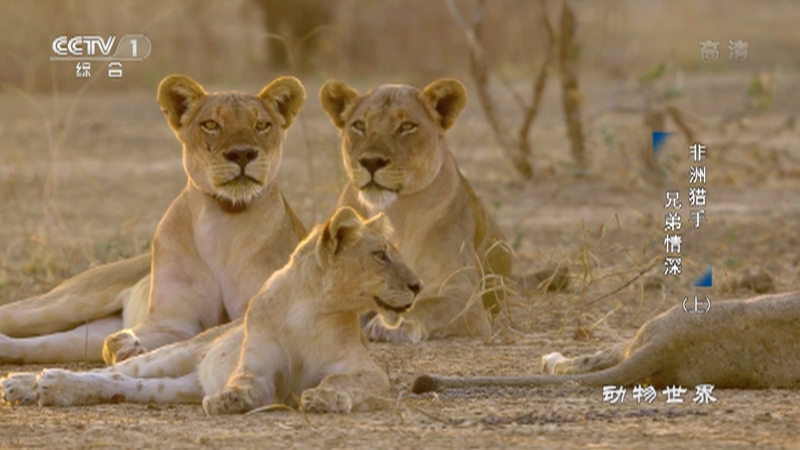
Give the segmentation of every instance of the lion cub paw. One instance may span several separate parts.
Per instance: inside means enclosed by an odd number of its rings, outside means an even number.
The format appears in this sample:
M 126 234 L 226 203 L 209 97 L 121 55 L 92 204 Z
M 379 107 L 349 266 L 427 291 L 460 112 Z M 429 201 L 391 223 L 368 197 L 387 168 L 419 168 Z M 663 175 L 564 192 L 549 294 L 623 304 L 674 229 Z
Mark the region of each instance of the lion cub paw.
M 138 355 L 146 353 L 146 349 L 142 345 L 138 338 L 129 330 L 122 330 L 107 337 L 104 343 L 103 352 L 103 358 L 108 365 L 112 365 Z
M 247 412 L 255 407 L 255 392 L 252 386 L 237 386 L 227 386 L 220 392 L 211 396 L 207 396 L 203 399 L 202 406 L 207 415 L 234 414 Z
M 555 374 L 557 365 L 563 361 L 567 360 L 562 354 L 557 352 L 553 352 L 543 356 L 542 359 L 542 368 L 545 373 L 551 374 Z
M 416 343 L 428 337 L 424 329 L 421 323 L 411 320 L 402 320 L 398 326 L 393 328 L 386 325 L 379 315 L 375 315 L 367 324 L 363 329 L 365 336 L 372 341 L 379 341 L 399 343 L 407 342 Z
M 346 392 L 328 388 L 319 387 L 307 389 L 301 394 L 301 405 L 303 410 L 307 412 L 318 413 L 347 413 L 351 412 L 353 405 L 350 395 Z
M 0 380 L 0 393 L 5 402 L 12 405 L 31 405 L 36 403 L 36 394 L 34 388 L 34 383 L 36 379 L 36 373 L 10 373 L 5 377 Z

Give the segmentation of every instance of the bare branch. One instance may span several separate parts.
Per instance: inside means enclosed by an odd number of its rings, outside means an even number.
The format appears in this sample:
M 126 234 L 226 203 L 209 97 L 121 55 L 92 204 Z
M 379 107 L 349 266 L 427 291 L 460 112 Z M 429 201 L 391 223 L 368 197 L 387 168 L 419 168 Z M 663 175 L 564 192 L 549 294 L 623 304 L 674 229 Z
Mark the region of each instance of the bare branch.
M 304 35 L 297 40 L 297 46 L 302 45 L 308 40 L 320 33 L 326 31 L 332 31 L 336 34 L 341 35 L 340 30 L 336 26 L 330 25 L 320 25 Z
M 651 259 L 650 263 L 639 271 L 636 275 L 621 285 L 611 291 L 601 295 L 588 301 L 584 303 L 583 307 L 585 308 L 590 306 L 604 299 L 616 294 L 620 292 L 625 288 L 629 286 L 638 279 L 651 270 L 661 261 L 660 257 L 656 257 Z
M 496 77 L 511 95 L 514 101 L 520 110 L 523 113 L 527 110 L 528 106 L 527 104 L 520 94 L 513 86 L 510 81 L 506 77 L 501 74 L 497 74 Z
M 471 53 L 475 54 L 476 59 L 483 60 L 483 51 L 475 31 L 469 27 L 466 21 L 455 4 L 454 0 L 445 0 L 449 11 L 452 17 L 455 19 L 456 23 L 465 35 Z M 479 23 L 482 19 L 482 15 L 476 11 L 476 22 Z M 482 4 L 479 4 L 477 9 L 481 9 Z
M 667 107 L 667 112 L 669 116 L 676 125 L 684 135 L 688 143 L 692 143 L 696 142 L 695 138 L 694 133 L 683 116 L 683 112 L 676 107 L 671 105 Z
M 576 27 L 576 19 L 569 1 L 565 0 L 563 4 L 560 25 L 559 64 L 562 86 L 562 101 L 572 155 L 578 166 L 585 167 L 584 139 L 580 114 L 581 97 L 573 63 L 575 47 L 574 42 Z
M 530 106 L 526 109 L 519 132 L 519 148 L 526 156 L 531 154 L 528 136 L 531 127 L 538 113 L 540 105 L 547 79 L 550 65 L 555 54 L 557 40 L 555 30 L 550 20 L 547 5 L 547 0 L 540 0 L 540 4 L 543 24 L 547 34 L 548 39 L 548 43 L 546 55 L 536 79 L 533 87 L 532 94 L 533 98 Z
M 503 150 L 511 160 L 516 169 L 527 179 L 532 178 L 533 170 L 524 153 L 509 143 L 505 132 L 497 116 L 494 104 L 488 90 L 488 68 L 485 58 L 485 54 L 480 43 L 480 35 L 484 16 L 483 12 L 485 4 L 483 0 L 478 0 L 475 5 L 475 11 L 473 23 L 469 26 L 453 0 L 445 0 L 449 11 L 456 23 L 465 35 L 469 49 L 471 74 L 476 86 L 480 103 L 487 121 L 495 137 Z

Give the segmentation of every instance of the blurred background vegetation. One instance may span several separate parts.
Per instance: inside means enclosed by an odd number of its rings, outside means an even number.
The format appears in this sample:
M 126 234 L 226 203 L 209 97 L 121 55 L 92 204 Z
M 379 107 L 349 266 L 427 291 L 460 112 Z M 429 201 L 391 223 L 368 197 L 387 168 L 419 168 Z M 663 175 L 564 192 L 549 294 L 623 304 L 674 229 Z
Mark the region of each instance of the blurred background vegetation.
M 438 76 L 468 74 L 469 56 L 465 37 L 449 13 L 444 0 L 119 0 L 41 0 L 24 2 L 3 0 L 0 4 L 0 79 L 27 92 L 47 92 L 54 88 L 72 91 L 85 82 L 75 78 L 72 63 L 50 63 L 51 43 L 56 36 L 95 34 L 103 36 L 144 32 L 151 40 L 152 52 L 146 62 L 125 64 L 123 80 L 98 79 L 91 89 L 143 87 L 151 89 L 169 72 L 185 72 L 204 82 L 236 86 L 242 83 L 259 83 L 280 73 L 297 73 L 306 77 L 360 79 L 378 78 L 423 84 Z M 633 77 L 666 60 L 685 70 L 721 71 L 745 68 L 750 71 L 800 67 L 800 45 L 796 25 L 800 16 L 800 4 L 795 0 L 598 0 L 574 2 L 577 19 L 577 42 L 582 74 L 622 78 Z M 481 41 L 491 68 L 504 76 L 530 78 L 544 58 L 547 42 L 539 2 L 528 0 L 498 0 L 487 2 Z M 727 40 L 749 41 L 749 57 L 746 65 L 727 62 Z M 708 39 L 720 41 L 720 60 L 710 64 L 699 60 L 699 41 Z M 467 19 L 475 8 L 472 0 L 455 0 Z M 550 0 L 547 5 L 554 16 L 560 10 L 561 0 Z
M 330 212 L 346 179 L 339 152 L 340 138 L 315 99 L 324 79 L 338 77 L 361 90 L 384 82 L 407 82 L 421 87 L 441 76 L 456 76 L 466 85 L 470 101 L 448 137 L 461 168 L 501 222 L 527 270 L 541 263 L 540 252 L 558 251 L 551 261 L 569 261 L 571 273 L 582 273 L 588 250 L 566 231 L 572 223 L 583 226 L 584 214 L 604 215 L 609 196 L 625 197 L 620 203 L 637 210 L 619 240 L 625 251 L 646 244 L 661 251 L 662 232 L 653 216 L 639 213 L 668 187 L 685 185 L 686 143 L 699 139 L 718 151 L 713 172 L 713 189 L 756 186 L 764 190 L 747 196 L 751 205 L 770 205 L 788 196 L 777 218 L 794 217 L 800 165 L 795 122 L 800 106 L 800 0 L 156 0 L 0 0 L 0 211 L 0 271 L 0 302 L 43 290 L 93 264 L 129 256 L 146 250 L 160 216 L 185 183 L 178 144 L 155 103 L 156 86 L 165 75 L 185 72 L 210 90 L 223 88 L 255 92 L 279 74 L 299 75 L 309 98 L 288 141 L 280 177 L 315 181 L 282 184 L 293 207 L 308 226 Z M 692 254 L 726 259 L 726 267 L 762 267 L 767 260 L 781 286 L 797 285 L 800 262 L 781 236 L 797 222 L 787 221 L 773 232 L 775 216 L 758 212 L 717 231 L 707 248 Z M 153 49 L 146 62 L 123 63 L 123 79 L 108 79 L 100 63 L 93 63 L 91 80 L 75 78 L 75 63 L 50 62 L 52 39 L 62 35 L 121 36 L 140 33 L 148 35 Z M 651 130 L 680 133 L 657 158 L 653 155 Z M 728 40 L 748 42 L 748 61 L 728 61 Z M 719 61 L 700 61 L 700 41 L 719 41 Z M 555 210 L 557 220 L 540 211 L 543 205 L 569 203 L 580 206 Z M 574 36 L 564 40 L 565 23 L 574 19 Z M 608 266 L 613 271 L 621 257 L 608 255 Z M 633 199 L 644 192 L 652 196 L 639 205 Z M 565 1 L 575 15 L 565 22 Z M 517 183 L 520 174 L 534 183 Z M 613 212 L 626 220 L 621 206 Z M 592 185 L 578 184 L 582 176 Z

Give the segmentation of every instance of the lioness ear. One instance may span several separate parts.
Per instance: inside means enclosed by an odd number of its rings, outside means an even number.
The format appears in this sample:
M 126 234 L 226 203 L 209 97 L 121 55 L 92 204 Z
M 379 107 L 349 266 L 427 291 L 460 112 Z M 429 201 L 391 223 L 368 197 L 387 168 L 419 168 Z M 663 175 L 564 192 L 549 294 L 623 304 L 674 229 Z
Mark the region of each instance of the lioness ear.
M 466 91 L 464 87 L 458 80 L 451 78 L 443 78 L 431 83 L 423 90 L 423 94 L 440 116 L 441 120 L 440 124 L 445 130 L 455 123 L 456 119 L 466 103 Z
M 359 236 L 364 227 L 364 223 L 356 211 L 349 207 L 342 207 L 337 210 L 332 217 L 325 225 L 316 245 L 316 250 L 318 262 L 322 263 L 330 255 L 336 254 L 347 242 Z
M 344 126 L 345 122 L 342 116 L 343 112 L 352 101 L 360 95 L 356 90 L 337 80 L 329 80 L 320 88 L 320 101 L 323 108 L 330 119 L 335 126 L 340 129 Z
M 269 102 L 274 106 L 284 119 L 283 129 L 288 129 L 305 102 L 306 93 L 304 87 L 297 78 L 288 76 L 278 78 L 273 81 L 260 92 L 258 96 L 262 99 Z
M 182 119 L 191 104 L 197 100 L 207 95 L 202 86 L 186 75 L 175 74 L 166 77 L 161 82 L 158 88 L 157 100 L 171 127 L 177 132 L 182 127 Z

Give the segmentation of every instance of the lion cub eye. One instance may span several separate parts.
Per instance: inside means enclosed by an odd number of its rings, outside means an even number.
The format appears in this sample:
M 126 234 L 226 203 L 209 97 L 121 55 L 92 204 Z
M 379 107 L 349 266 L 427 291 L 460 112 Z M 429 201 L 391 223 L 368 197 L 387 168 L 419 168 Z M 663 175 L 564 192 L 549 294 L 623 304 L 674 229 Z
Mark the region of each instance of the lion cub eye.
M 386 262 L 387 258 L 385 250 L 380 250 L 372 252 L 372 254 L 375 258 L 377 260 L 381 262 Z
M 415 131 L 418 128 L 417 124 L 410 122 L 404 122 L 399 126 L 398 131 L 401 133 L 407 133 Z
M 268 122 L 262 121 L 258 121 L 257 123 L 256 121 L 255 129 L 259 132 L 266 132 L 270 130 L 272 126 L 272 124 Z
M 354 129 L 358 132 L 362 134 L 366 132 L 366 126 L 365 122 L 361 120 L 356 120 L 358 121 L 353 122 L 352 127 Z
M 205 120 L 207 121 L 203 121 L 200 125 L 203 130 L 209 132 L 213 132 L 219 130 L 220 127 L 218 123 L 212 120 Z

